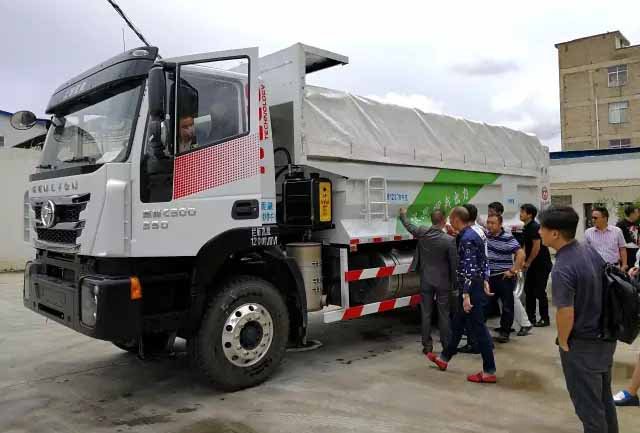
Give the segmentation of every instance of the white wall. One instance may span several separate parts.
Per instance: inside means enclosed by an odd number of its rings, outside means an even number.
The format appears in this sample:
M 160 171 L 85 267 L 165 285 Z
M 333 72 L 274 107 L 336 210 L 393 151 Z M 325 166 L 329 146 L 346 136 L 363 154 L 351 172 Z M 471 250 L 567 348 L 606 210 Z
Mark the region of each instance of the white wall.
M 46 132 L 45 125 L 39 122 L 30 129 L 26 130 L 17 130 L 12 127 L 9 122 L 10 117 L 6 114 L 0 113 L 0 136 L 4 136 L 4 148 L 12 147 Z
M 584 235 L 584 224 L 585 218 L 590 218 L 590 215 L 584 216 L 584 203 L 595 203 L 605 199 L 609 201 L 622 202 L 632 202 L 640 198 L 640 186 L 632 186 L 609 188 L 604 187 L 597 190 L 586 188 L 560 189 L 554 189 L 554 185 L 552 182 L 551 187 L 551 195 L 570 195 L 572 198 L 572 206 L 576 211 L 580 218 L 577 234 L 577 239 L 583 239 Z M 616 210 L 612 207 L 608 206 L 610 214 L 610 224 L 615 225 L 617 219 L 615 214 Z
M 561 159 L 552 159 L 549 171 L 551 183 L 551 196 L 568 195 L 572 197 L 572 206 L 577 212 L 580 217 L 577 236 L 581 240 L 584 236 L 585 218 L 590 218 L 590 215 L 584 216 L 584 203 L 606 202 L 610 215 L 610 224 L 617 223 L 615 203 L 632 202 L 640 198 L 640 152 L 624 153 L 626 154 L 598 155 Z
M 562 160 L 553 160 L 549 170 L 551 181 L 553 183 L 582 182 L 587 182 L 610 181 L 617 179 L 638 179 L 640 176 L 640 154 L 628 154 L 626 155 L 616 155 L 615 158 L 599 157 L 591 157 Z
M 40 158 L 40 151 L 25 149 L 0 148 L 0 202 L 2 206 L 0 213 L 0 271 L 23 269 L 26 261 L 34 256 L 34 248 L 29 244 L 24 242 L 23 233 L 23 208 L 24 194 L 27 190 L 28 176 L 32 173 Z

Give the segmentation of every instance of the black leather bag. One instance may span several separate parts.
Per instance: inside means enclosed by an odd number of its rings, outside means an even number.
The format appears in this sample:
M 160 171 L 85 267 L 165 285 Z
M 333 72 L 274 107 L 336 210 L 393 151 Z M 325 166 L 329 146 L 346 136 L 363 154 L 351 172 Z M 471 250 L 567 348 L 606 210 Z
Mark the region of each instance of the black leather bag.
M 604 299 L 603 306 L 603 338 L 607 340 L 618 340 L 631 345 L 640 332 L 640 285 L 637 280 L 631 278 L 624 272 L 615 266 L 611 265 L 606 265 L 603 274 Z

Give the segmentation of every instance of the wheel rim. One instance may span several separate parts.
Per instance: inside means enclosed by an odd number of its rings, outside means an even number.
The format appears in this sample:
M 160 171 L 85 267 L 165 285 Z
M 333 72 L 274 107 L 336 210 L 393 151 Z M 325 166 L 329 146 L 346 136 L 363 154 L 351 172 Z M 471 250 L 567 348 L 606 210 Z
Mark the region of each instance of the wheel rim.
M 241 367 L 248 367 L 254 365 L 264 358 L 269 349 L 273 339 L 274 328 L 272 317 L 265 307 L 256 303 L 247 303 L 236 308 L 228 317 L 224 325 L 222 335 L 222 347 L 227 360 L 234 365 Z

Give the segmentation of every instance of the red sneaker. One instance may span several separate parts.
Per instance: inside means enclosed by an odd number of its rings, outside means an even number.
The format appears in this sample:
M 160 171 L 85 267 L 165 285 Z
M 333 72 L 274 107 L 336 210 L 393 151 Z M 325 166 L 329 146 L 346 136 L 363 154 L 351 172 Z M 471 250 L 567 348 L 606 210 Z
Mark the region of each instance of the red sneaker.
M 495 374 L 486 374 L 482 372 L 479 372 L 479 373 L 467 376 L 467 380 L 470 382 L 477 383 L 491 383 L 495 384 L 497 382 L 497 378 Z
M 439 357 L 432 352 L 430 352 L 426 354 L 427 358 L 437 366 L 441 371 L 445 371 L 448 367 L 448 363 L 439 358 Z

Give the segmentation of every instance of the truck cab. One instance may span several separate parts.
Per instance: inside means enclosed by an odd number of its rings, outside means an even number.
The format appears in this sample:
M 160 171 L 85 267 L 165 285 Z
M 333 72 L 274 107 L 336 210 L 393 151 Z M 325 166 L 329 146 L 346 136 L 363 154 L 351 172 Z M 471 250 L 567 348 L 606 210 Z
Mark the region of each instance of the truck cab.
M 257 77 L 257 49 L 238 50 L 159 60 L 155 47 L 142 47 L 120 54 L 62 85 L 53 95 L 46 110 L 52 117 L 39 166 L 31 176 L 28 197 L 29 232 L 36 251 L 35 260 L 26 265 L 24 303 L 30 309 L 89 336 L 110 341 L 127 350 L 141 354 L 160 349 L 175 333 L 193 340 L 211 300 L 212 286 L 224 281 L 236 266 L 245 266 L 244 280 L 262 283 L 287 317 L 264 319 L 260 303 L 241 304 L 242 319 L 252 317 L 235 336 L 245 344 L 228 351 L 228 360 L 244 366 L 264 359 L 271 345 L 278 357 L 288 342 L 289 321 L 299 339 L 304 337 L 302 313 L 289 319 L 286 309 L 289 304 L 302 311 L 300 271 L 281 252 L 265 258 L 255 252 L 257 244 L 277 247 L 273 147 L 270 137 L 265 91 Z M 274 326 L 280 332 L 276 341 L 263 337 Z M 275 262 L 266 281 L 254 275 L 266 273 L 267 262 Z M 268 280 L 286 281 L 276 289 Z

